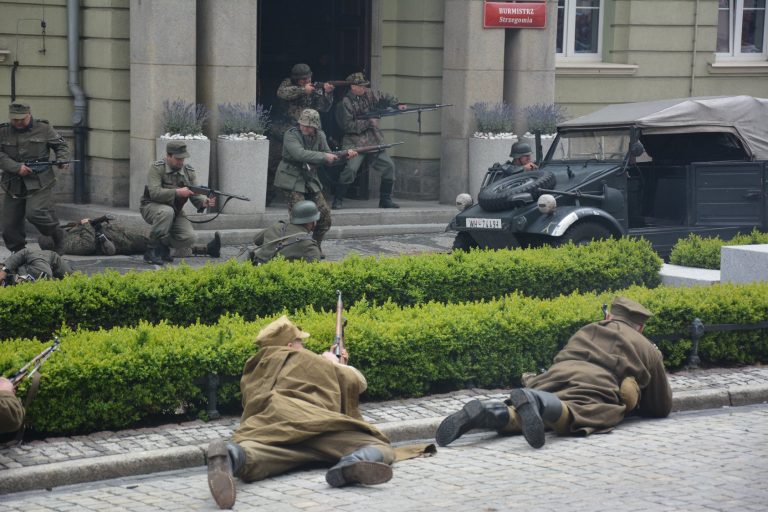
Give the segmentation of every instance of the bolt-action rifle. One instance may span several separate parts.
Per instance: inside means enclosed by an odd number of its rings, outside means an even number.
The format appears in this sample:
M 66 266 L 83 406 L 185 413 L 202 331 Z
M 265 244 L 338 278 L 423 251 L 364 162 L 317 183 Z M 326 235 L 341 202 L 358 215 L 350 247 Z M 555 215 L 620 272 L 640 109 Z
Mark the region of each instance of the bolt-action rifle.
M 437 110 L 441 108 L 453 106 L 452 104 L 430 104 L 428 105 L 421 105 L 402 109 L 396 108 L 379 109 L 370 111 L 363 114 L 356 115 L 355 119 L 379 119 L 383 117 L 393 116 L 402 114 L 413 113 L 417 113 L 419 129 L 419 133 L 421 133 L 421 112 Z
M 20 382 L 27 378 L 31 378 L 39 369 L 44 362 L 59 348 L 60 340 L 58 336 L 54 336 L 54 344 L 44 350 L 9 378 L 9 379 L 15 389 Z
M 115 220 L 115 216 L 110 214 L 105 214 L 105 215 L 92 219 L 87 219 L 88 223 L 95 228 L 100 227 L 104 223 L 108 223 L 113 220 Z M 63 229 L 68 229 L 73 228 L 79 225 L 83 224 L 82 220 L 81 222 L 70 222 L 59 226 Z
M 317 92 L 324 91 L 324 85 L 329 84 L 335 87 L 342 87 L 351 85 L 352 83 L 351 81 L 339 80 L 331 80 L 327 81 L 319 82 L 314 82 L 311 84 L 315 89 Z
M 332 346 L 332 353 L 337 356 L 342 364 L 347 364 L 347 359 L 344 355 L 345 351 L 344 336 L 344 329 L 346 321 L 343 317 L 343 310 L 342 291 L 337 290 L 336 323 L 336 331 L 333 345 Z
M 335 166 L 344 163 L 349 159 L 348 155 L 348 151 L 354 150 L 359 154 L 368 154 L 380 152 L 392 147 L 406 143 L 404 141 L 387 144 L 382 144 L 356 147 L 330 152 L 339 158 L 336 161 L 326 165 Z M 318 166 L 313 164 L 305 163 L 303 166 L 304 171 L 311 173 L 316 172 Z

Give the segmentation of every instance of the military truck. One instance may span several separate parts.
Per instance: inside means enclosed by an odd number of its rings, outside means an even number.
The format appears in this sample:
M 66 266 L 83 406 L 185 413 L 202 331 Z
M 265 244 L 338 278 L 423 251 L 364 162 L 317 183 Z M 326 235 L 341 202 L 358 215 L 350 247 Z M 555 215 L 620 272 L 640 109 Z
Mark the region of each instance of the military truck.
M 559 124 L 556 136 L 539 169 L 505 176 L 498 165 L 490 169 L 476 201 L 465 193 L 456 197 L 460 213 L 449 223 L 448 230 L 457 231 L 453 249 L 521 247 L 572 242 L 579 244 L 602 238 L 627 236 L 647 238 L 662 256 L 666 256 L 678 239 L 693 233 L 708 236 L 730 237 L 739 232 L 768 228 L 768 99 L 745 96 L 684 98 L 612 105 L 590 114 Z

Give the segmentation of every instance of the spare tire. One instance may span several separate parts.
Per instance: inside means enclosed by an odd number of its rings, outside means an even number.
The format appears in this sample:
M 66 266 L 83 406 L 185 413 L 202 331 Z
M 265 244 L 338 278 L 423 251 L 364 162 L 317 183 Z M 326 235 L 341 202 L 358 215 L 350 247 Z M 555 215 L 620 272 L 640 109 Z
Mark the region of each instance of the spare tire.
M 535 201 L 540 194 L 537 189 L 544 188 L 552 188 L 555 183 L 554 173 L 544 170 L 542 171 L 527 171 L 519 173 L 491 184 L 480 190 L 478 197 L 478 202 L 483 209 L 489 211 L 501 211 L 515 207 L 519 201 L 514 198 L 517 194 L 530 193 Z

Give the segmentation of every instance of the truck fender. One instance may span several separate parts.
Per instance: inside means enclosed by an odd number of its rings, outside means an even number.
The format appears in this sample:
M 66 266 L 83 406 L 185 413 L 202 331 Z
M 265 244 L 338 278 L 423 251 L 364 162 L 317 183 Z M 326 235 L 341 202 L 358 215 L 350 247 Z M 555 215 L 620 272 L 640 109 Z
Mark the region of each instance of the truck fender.
M 586 220 L 593 218 L 597 222 L 606 226 L 613 233 L 618 236 L 624 236 L 626 232 L 618 221 L 611 215 L 602 209 L 591 207 L 559 207 L 552 215 L 543 217 L 539 219 L 529 227 L 526 231 L 555 237 L 560 237 L 573 225 L 577 222 Z

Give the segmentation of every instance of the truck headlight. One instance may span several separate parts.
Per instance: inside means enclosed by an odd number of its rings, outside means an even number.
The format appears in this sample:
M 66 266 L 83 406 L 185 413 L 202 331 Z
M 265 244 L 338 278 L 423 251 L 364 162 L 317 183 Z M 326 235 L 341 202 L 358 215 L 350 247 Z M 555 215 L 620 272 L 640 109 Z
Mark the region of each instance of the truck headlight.
M 556 200 L 553 195 L 548 194 L 544 194 L 538 197 L 537 206 L 539 211 L 544 214 L 550 214 L 554 212 L 557 206 Z
M 460 193 L 456 198 L 456 206 L 459 212 L 463 211 L 470 207 L 474 204 L 473 200 L 470 194 L 466 193 Z

